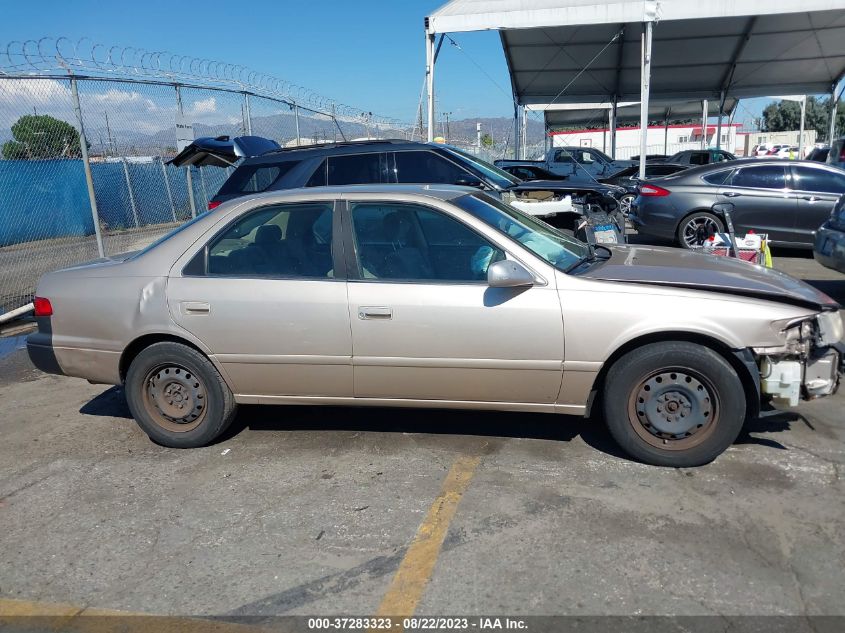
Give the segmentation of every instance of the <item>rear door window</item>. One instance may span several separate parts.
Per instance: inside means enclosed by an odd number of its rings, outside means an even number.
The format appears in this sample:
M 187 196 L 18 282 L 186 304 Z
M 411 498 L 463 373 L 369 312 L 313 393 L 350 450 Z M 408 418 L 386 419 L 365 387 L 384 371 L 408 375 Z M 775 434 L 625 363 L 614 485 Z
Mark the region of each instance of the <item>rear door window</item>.
M 771 189 L 784 189 L 787 187 L 786 183 L 785 170 L 782 165 L 762 165 L 757 166 L 741 168 L 734 174 L 730 184 L 735 187 Z
M 695 152 L 690 155 L 689 160 L 690 164 L 695 165 L 705 165 L 709 163 L 709 154 L 706 152 Z
M 409 151 L 395 153 L 395 175 L 397 183 L 444 184 L 454 184 L 460 179 L 467 177 L 468 172 L 446 159 L 431 151 Z

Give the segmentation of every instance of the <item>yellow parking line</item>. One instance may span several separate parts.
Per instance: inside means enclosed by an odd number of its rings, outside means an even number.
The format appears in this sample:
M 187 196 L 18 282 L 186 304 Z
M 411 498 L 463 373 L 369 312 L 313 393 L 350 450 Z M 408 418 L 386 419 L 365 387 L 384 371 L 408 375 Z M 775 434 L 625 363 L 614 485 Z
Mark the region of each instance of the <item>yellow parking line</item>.
M 444 482 L 440 493 L 430 508 L 413 541 L 406 553 L 377 611 L 377 616 L 407 617 L 413 614 L 431 576 L 449 526 L 458 505 L 473 476 L 480 461 L 479 456 L 462 456 L 455 461 Z

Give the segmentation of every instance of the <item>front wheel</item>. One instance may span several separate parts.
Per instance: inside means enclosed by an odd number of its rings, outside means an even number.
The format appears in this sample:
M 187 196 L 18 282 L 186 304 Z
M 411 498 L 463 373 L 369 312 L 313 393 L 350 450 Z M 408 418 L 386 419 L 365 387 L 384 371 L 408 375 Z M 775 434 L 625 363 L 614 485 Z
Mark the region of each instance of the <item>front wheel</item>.
M 723 357 L 708 347 L 687 342 L 677 341 L 650 344 L 629 352 L 614 363 L 607 374 L 604 393 L 604 415 L 610 433 L 625 452 L 643 462 L 659 466 L 692 467 L 709 463 L 730 446 L 738 435 L 744 422 L 746 407 L 744 388 L 735 370 Z
M 676 237 L 681 247 L 689 249 L 702 246 L 709 237 L 717 233 L 722 233 L 725 231 L 724 224 L 720 218 L 710 212 L 696 212 L 683 219 L 676 232 Z
M 206 445 L 223 433 L 233 420 L 236 412 L 234 396 L 212 363 L 202 354 L 193 348 L 175 342 L 159 342 L 141 351 L 132 361 L 126 375 L 125 390 L 128 404 L 133 417 L 152 440 L 162 445 L 175 448 L 192 448 Z
M 632 204 L 636 197 L 632 194 L 625 194 L 620 198 L 619 203 L 619 208 L 625 219 L 627 219 L 631 211 Z

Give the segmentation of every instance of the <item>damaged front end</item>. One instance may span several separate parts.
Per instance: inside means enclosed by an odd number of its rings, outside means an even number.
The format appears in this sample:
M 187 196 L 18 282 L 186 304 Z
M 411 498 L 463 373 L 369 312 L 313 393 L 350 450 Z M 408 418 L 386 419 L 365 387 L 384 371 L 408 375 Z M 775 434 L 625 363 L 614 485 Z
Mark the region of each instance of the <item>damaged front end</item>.
M 783 340 L 783 344 L 776 347 L 757 347 L 752 349 L 760 371 L 761 392 L 778 403 L 796 406 L 800 400 L 808 400 L 833 394 L 837 391 L 845 365 L 845 328 L 838 310 L 827 310 L 808 317 L 775 321 L 771 325 L 778 337 Z
M 618 200 L 614 195 L 617 191 L 607 186 L 568 187 L 555 182 L 534 181 L 513 188 L 503 196 L 503 200 L 524 213 L 541 218 L 554 227 L 570 231 L 577 237 L 591 243 L 625 244 L 625 220 Z

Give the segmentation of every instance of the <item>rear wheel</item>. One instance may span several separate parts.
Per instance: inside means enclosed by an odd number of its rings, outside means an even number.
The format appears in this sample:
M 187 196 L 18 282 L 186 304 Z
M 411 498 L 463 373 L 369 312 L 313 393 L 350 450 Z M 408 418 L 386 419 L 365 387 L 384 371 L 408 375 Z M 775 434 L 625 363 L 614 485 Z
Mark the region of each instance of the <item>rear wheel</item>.
M 682 247 L 690 249 L 702 245 L 712 234 L 725 232 L 724 224 L 720 218 L 711 213 L 702 211 L 693 213 L 682 220 L 677 230 L 676 234 L 677 240 Z
M 125 390 L 130 410 L 140 427 L 157 443 L 174 448 L 189 448 L 203 446 L 213 441 L 227 428 L 234 418 L 237 407 L 233 395 L 212 363 L 198 351 L 185 345 L 171 342 L 160 342 L 152 345 L 140 352 L 131 363 L 125 380 Z
M 630 213 L 632 204 L 635 199 L 635 195 L 631 194 L 625 194 L 620 198 L 619 203 L 619 207 L 622 214 L 627 219 Z
M 633 350 L 615 362 L 607 373 L 604 397 L 604 414 L 610 432 L 623 450 L 633 457 L 647 463 L 661 466 L 688 467 L 709 463 L 731 445 L 738 435 L 744 422 L 746 406 L 744 390 L 740 379 L 733 367 L 718 353 L 702 345 L 679 341 L 652 344 Z

